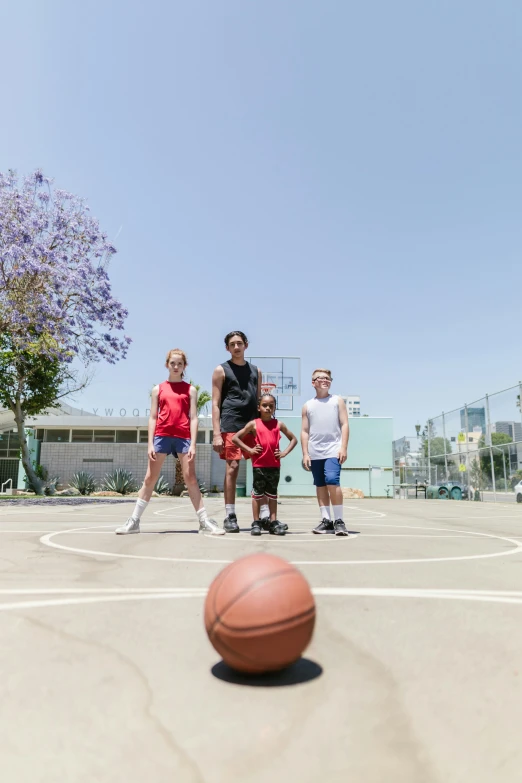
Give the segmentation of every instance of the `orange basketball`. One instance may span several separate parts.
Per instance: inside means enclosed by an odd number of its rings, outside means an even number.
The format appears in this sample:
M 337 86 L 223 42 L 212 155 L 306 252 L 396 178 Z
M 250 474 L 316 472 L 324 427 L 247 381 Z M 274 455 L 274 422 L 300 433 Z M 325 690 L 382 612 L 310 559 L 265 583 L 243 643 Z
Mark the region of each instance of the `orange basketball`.
M 311 640 L 315 621 L 315 602 L 307 581 L 295 567 L 281 558 L 268 554 L 254 554 L 239 559 L 222 570 L 211 584 L 205 603 L 205 625 L 211 643 L 229 666 L 242 672 L 257 673 L 279 670 L 290 665 L 299 658 Z

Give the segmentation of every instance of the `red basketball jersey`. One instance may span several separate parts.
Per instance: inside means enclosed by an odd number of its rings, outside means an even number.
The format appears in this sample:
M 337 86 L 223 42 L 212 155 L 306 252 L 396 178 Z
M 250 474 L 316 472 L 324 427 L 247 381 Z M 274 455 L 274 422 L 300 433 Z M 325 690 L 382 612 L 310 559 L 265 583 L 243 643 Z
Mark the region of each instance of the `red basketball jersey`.
M 185 382 L 173 382 L 165 381 L 159 385 L 158 402 L 158 416 L 154 435 L 187 439 L 191 437 L 190 430 L 190 384 Z
M 256 421 L 256 444 L 263 446 L 263 451 L 255 456 L 252 460 L 253 467 L 280 467 L 280 460 L 275 457 L 274 453 L 279 447 L 279 443 L 281 435 L 279 422 L 275 419 L 272 419 L 268 422 L 264 422 L 259 417 Z

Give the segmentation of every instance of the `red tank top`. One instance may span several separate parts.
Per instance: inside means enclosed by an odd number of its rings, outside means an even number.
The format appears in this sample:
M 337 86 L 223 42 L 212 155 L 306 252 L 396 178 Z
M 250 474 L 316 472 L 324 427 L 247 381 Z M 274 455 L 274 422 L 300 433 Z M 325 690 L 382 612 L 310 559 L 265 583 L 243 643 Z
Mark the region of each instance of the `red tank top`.
M 253 467 L 280 467 L 280 460 L 275 457 L 274 453 L 279 447 L 279 443 L 281 435 L 279 422 L 275 419 L 264 423 L 259 417 L 256 421 L 256 444 L 263 446 L 263 451 L 251 460 Z
M 158 400 L 158 416 L 155 431 L 155 436 L 166 436 L 186 439 L 190 437 L 190 384 L 185 382 L 173 382 L 165 381 L 159 385 Z

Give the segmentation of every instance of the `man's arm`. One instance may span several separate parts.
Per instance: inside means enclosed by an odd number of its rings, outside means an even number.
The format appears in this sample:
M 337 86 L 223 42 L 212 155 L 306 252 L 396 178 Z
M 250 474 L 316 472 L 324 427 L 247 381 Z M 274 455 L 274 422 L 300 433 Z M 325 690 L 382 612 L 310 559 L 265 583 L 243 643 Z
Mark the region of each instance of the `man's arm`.
M 240 447 L 243 451 L 253 457 L 262 452 L 263 450 L 261 444 L 256 444 L 254 448 L 247 446 L 242 439 L 248 434 L 256 434 L 256 424 L 254 419 L 238 432 L 233 435 L 232 440 L 233 444 Z
M 221 453 L 223 446 L 223 442 L 220 430 L 220 423 L 222 390 L 225 374 L 222 366 L 218 366 L 214 371 L 212 379 L 212 414 L 213 436 L 213 447 L 216 452 Z
M 303 458 L 303 465 L 306 470 L 311 470 L 311 461 L 308 453 L 309 435 L 309 425 L 306 402 L 302 409 L 301 443 Z
M 157 385 L 153 387 L 151 397 L 150 412 L 148 424 L 148 457 L 153 461 L 155 460 L 154 443 L 154 435 L 157 421 L 158 409 L 158 400 L 159 386 Z
M 257 394 L 258 400 L 261 396 L 261 392 L 262 393 L 261 389 L 262 381 L 262 373 L 261 369 L 258 368 L 258 381 Z
M 288 455 L 295 447 L 297 443 L 297 439 L 295 435 L 290 431 L 284 423 L 280 423 L 280 431 L 287 437 L 290 442 L 286 449 L 282 453 L 278 448 L 274 454 L 277 459 L 282 459 Z
M 199 422 L 197 414 L 197 391 L 195 387 L 191 385 L 190 390 L 190 425 L 191 443 L 188 454 L 188 460 L 192 461 L 195 457 L 198 428 Z
M 341 465 L 346 461 L 349 436 L 349 426 L 348 415 L 345 402 L 341 397 L 338 397 L 339 413 L 339 420 L 341 427 L 342 438 L 341 439 L 341 447 L 338 456 L 339 461 Z

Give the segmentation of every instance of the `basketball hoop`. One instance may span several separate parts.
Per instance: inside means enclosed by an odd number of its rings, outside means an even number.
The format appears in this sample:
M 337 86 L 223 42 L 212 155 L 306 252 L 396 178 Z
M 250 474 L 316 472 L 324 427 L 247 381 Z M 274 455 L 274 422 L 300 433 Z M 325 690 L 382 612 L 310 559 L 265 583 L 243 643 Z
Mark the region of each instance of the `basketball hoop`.
M 261 392 L 264 396 L 264 394 L 269 394 L 274 395 L 274 392 L 276 388 L 277 388 L 275 383 L 263 382 L 261 384 Z

